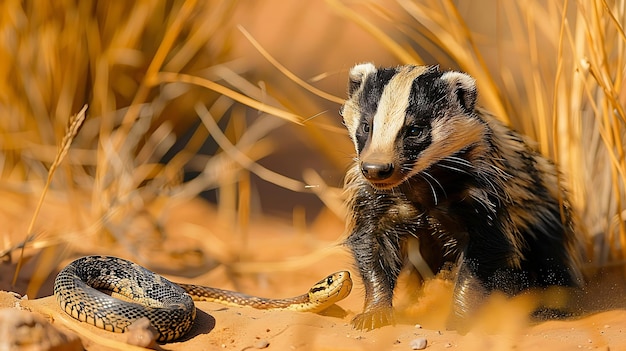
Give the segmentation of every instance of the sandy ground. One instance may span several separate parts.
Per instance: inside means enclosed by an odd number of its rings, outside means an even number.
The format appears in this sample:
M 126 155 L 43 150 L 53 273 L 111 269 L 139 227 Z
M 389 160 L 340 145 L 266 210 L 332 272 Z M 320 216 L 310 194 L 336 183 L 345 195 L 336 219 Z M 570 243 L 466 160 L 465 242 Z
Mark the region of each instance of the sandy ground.
M 171 280 L 221 287 L 269 297 L 288 297 L 306 292 L 311 285 L 328 274 L 340 270 L 352 270 L 355 285 L 350 296 L 321 314 L 280 311 L 264 311 L 247 308 L 234 308 L 206 302 L 197 302 L 198 316 L 191 332 L 180 341 L 159 345 L 163 350 L 243 350 L 263 348 L 270 350 L 411 350 L 416 339 L 427 339 L 427 350 L 610 350 L 626 350 L 626 314 L 623 309 L 614 309 L 567 321 L 551 321 L 532 325 L 524 318 L 523 303 L 498 299 L 491 301 L 481 317 L 472 323 L 470 331 L 463 334 L 445 329 L 445 318 L 449 310 L 451 282 L 443 279 L 431 280 L 419 289 L 412 275 L 404 273 L 399 284 L 396 305 L 400 311 L 398 324 L 367 332 L 354 330 L 349 324 L 350 319 L 360 311 L 363 295 L 361 284 L 353 269 L 350 257 L 336 242 L 343 229 L 341 221 L 331 215 L 323 215 L 312 226 L 302 230 L 280 221 L 263 220 L 252 221 L 247 234 L 233 232 L 215 224 L 213 209 L 197 202 L 192 202 L 172 211 L 168 218 L 166 230 L 171 238 L 160 243 L 161 249 L 153 249 L 149 260 L 145 255 L 132 255 L 127 248 L 116 246 L 88 246 L 87 252 L 72 252 L 65 254 L 60 266 L 83 254 L 114 254 L 135 260 L 144 259 L 141 263 L 166 274 Z M 0 308 L 20 308 L 40 314 L 62 330 L 79 335 L 87 350 L 134 349 L 125 344 L 126 335 L 107 332 L 74 320 L 61 311 L 51 294 L 52 273 L 43 284 L 39 298 L 19 299 L 13 294 L 0 292 Z M 15 267 L 14 263 L 6 262 L 0 265 L 0 290 L 8 290 L 7 281 Z M 594 294 L 604 295 L 601 299 L 610 300 L 613 293 L 620 301 L 623 297 L 620 289 L 612 288 L 604 292 L 600 287 Z M 13 290 L 23 294 L 24 286 L 17 286 Z M 25 276 L 34 264 L 24 266 Z

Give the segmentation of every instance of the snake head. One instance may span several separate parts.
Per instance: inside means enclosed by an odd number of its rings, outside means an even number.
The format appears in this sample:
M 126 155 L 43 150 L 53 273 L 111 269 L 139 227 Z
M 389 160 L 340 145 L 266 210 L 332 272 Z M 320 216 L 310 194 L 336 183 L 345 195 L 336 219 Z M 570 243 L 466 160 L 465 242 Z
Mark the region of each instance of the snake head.
M 323 310 L 346 297 L 350 294 L 353 285 L 352 280 L 348 271 L 342 271 L 331 274 L 314 285 L 308 292 L 309 302 L 316 307 L 310 310 L 313 312 L 318 312 Z

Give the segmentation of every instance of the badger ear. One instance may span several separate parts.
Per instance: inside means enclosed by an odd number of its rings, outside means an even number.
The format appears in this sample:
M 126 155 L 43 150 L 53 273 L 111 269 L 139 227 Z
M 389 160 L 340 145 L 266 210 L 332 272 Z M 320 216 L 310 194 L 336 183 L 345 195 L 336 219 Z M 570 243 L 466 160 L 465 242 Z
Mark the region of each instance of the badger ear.
M 376 72 L 376 67 L 371 63 L 364 63 L 355 65 L 350 71 L 349 74 L 349 79 L 348 94 L 350 98 L 362 85 L 370 74 Z
M 474 111 L 477 98 L 477 90 L 474 78 L 465 73 L 450 71 L 452 72 L 447 72 L 442 75 L 441 79 L 447 82 L 453 96 L 456 96 L 458 102 L 463 110 L 469 113 Z

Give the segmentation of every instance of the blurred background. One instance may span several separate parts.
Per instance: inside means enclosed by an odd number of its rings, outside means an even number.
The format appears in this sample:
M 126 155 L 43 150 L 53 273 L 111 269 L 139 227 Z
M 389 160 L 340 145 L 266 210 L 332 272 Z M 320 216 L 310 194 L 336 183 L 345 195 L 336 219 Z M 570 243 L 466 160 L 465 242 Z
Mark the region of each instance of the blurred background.
M 192 257 L 200 257 L 199 270 L 206 269 L 205 256 L 227 265 L 255 260 L 238 250 L 250 251 L 256 229 L 324 239 L 313 249 L 339 243 L 343 234 L 342 182 L 355 152 L 337 114 L 346 91 L 347 72 L 354 64 L 369 61 L 384 66 L 414 63 L 465 71 L 477 78 L 481 104 L 536 142 L 536 148 L 559 164 L 576 210 L 589 259 L 585 266 L 592 275 L 599 267 L 614 267 L 622 275 L 626 253 L 625 199 L 626 161 L 624 153 L 626 125 L 624 79 L 626 65 L 625 6 L 623 0 L 570 1 L 566 0 L 503 2 L 494 0 L 298 1 L 61 1 L 50 2 L 3 0 L 0 13 L 0 159 L 0 258 L 0 288 L 38 296 L 51 294 L 50 282 L 61 262 L 78 253 L 118 253 L 165 269 L 174 254 L 188 265 Z M 181 213 L 204 229 L 176 234 Z M 154 251 L 167 254 L 161 265 L 153 262 Z M 189 247 L 179 243 L 189 239 Z

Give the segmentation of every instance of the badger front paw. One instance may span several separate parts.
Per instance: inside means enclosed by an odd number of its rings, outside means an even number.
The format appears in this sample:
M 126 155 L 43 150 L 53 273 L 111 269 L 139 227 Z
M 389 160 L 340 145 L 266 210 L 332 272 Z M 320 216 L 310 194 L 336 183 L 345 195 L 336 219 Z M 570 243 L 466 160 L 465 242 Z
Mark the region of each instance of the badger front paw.
M 389 325 L 395 324 L 395 318 L 394 320 L 393 310 L 390 308 L 379 308 L 377 309 L 369 310 L 357 315 L 353 318 L 351 322 L 352 326 L 356 329 L 363 330 L 370 330 L 384 326 Z

